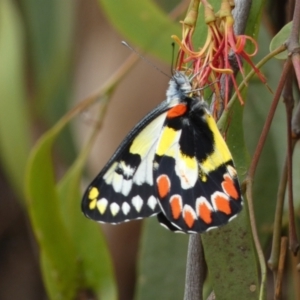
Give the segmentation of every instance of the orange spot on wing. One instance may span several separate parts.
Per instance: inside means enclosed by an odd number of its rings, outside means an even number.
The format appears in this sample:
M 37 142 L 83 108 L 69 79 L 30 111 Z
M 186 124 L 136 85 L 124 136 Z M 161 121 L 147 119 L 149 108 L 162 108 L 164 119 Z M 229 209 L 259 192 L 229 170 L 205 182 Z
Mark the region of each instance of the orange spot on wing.
M 210 224 L 212 221 L 211 211 L 208 206 L 204 203 L 200 203 L 202 204 L 199 204 L 197 210 L 198 208 L 198 215 L 205 223 Z
M 173 118 L 181 116 L 187 111 L 187 108 L 185 104 L 179 104 L 175 106 L 169 110 L 167 114 L 167 118 Z
M 233 181 L 229 175 L 225 175 L 224 178 L 225 179 L 222 183 L 222 187 L 225 193 L 227 194 L 234 199 L 238 200 L 237 199 L 239 198 L 239 194 L 235 186 Z
M 166 175 L 160 175 L 157 179 L 157 183 L 158 193 L 160 197 L 161 198 L 162 198 L 166 197 L 170 190 L 170 181 L 168 176 Z
M 182 212 L 182 201 L 180 196 L 178 195 L 174 195 L 176 196 L 172 196 L 170 200 L 170 203 L 172 215 L 174 219 L 178 219 L 180 216 Z
M 219 194 L 217 196 L 216 194 L 214 201 L 215 199 L 215 204 L 217 209 L 222 212 L 228 215 L 231 213 L 231 210 L 228 199 L 227 199 L 223 196 Z
M 190 228 L 194 225 L 195 219 L 195 214 L 194 216 L 192 208 L 188 209 L 187 208 L 185 209 L 184 210 L 183 218 L 188 227 Z

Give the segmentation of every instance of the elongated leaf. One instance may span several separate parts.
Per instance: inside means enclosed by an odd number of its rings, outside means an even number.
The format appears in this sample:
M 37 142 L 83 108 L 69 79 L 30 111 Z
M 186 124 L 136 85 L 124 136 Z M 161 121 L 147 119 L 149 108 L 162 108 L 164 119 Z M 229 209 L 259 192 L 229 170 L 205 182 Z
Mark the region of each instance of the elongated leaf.
M 74 51 L 74 45 L 73 41 L 74 35 L 76 7 L 77 7 L 76 1 L 68 0 L 63 1 L 55 0 L 50 1 L 46 0 L 21 0 L 25 21 L 27 25 L 28 37 L 28 44 L 31 67 L 31 78 L 33 87 L 32 92 L 32 114 L 36 114 L 37 118 L 41 120 L 50 127 L 62 116 L 65 114 L 69 107 L 69 101 L 71 93 L 71 86 L 73 74 L 73 63 L 72 59 Z M 68 129 L 62 132 L 57 145 L 64 159 L 67 163 L 71 163 L 76 157 L 75 151 L 71 135 Z
M 77 275 L 79 270 L 78 267 L 77 257 L 74 245 L 63 221 L 63 217 L 60 210 L 60 205 L 55 183 L 55 177 L 52 159 L 52 147 L 56 135 L 50 131 L 42 137 L 33 150 L 30 156 L 27 172 L 26 188 L 28 204 L 28 209 L 35 234 L 41 248 L 44 252 L 48 259 L 52 269 L 44 269 L 43 272 L 52 274 L 56 278 L 52 278 L 56 283 L 55 290 L 48 293 L 58 296 L 61 295 L 66 299 L 71 299 L 75 296 Z
M 42 252 L 42 262 L 44 277 L 49 296 L 53 299 L 61 298 L 66 299 L 73 299 L 78 292 L 88 290 L 111 299 L 115 299 L 114 283 L 110 261 L 103 237 L 96 226 L 84 218 L 80 211 L 80 193 L 79 186 L 81 170 L 88 152 L 92 143 L 90 143 L 83 153 L 79 157 L 73 167 L 62 180 L 59 189 L 56 184 L 52 156 L 53 145 L 59 134 L 78 110 L 75 109 L 63 118 L 50 130 L 44 134 L 32 151 L 28 164 L 26 186 L 29 212 L 33 227 Z M 100 261 L 102 263 L 94 263 Z
M 178 23 L 174 23 L 155 3 L 154 1 L 148 0 L 143 1 L 135 0 L 118 0 L 114 1 L 106 0 L 98 0 L 100 5 L 104 9 L 109 20 L 124 37 L 130 41 L 167 62 L 171 62 L 171 44 L 172 42 L 171 35 L 180 33 L 180 27 Z
M 39 113 L 48 121 L 55 121 L 65 113 L 68 96 L 70 92 L 71 73 L 71 63 L 73 47 L 73 40 L 74 20 L 76 4 L 73 0 L 60 1 L 56 0 L 51 1 L 43 0 L 23 0 L 24 15 L 28 25 L 29 43 L 31 51 L 30 53 L 32 64 L 34 81 L 36 90 L 35 99 L 35 103 Z
M 80 258 L 81 278 L 81 286 L 92 291 L 97 292 L 98 296 L 104 299 L 116 299 L 116 290 L 114 284 L 114 277 L 112 269 L 111 260 L 104 237 L 98 224 L 87 219 L 82 213 L 80 208 L 81 204 L 81 192 L 79 188 L 82 174 L 82 170 L 86 161 L 86 157 L 90 151 L 91 142 L 81 153 L 72 167 L 60 182 L 58 187 L 64 218 L 66 224 L 74 242 L 76 248 L 77 254 Z
M 10 181 L 16 193 L 23 199 L 23 187 L 25 167 L 29 152 L 30 144 L 29 117 L 26 102 L 26 96 L 24 82 L 23 78 L 24 74 L 23 55 L 24 51 L 23 38 L 23 32 L 20 17 L 17 12 L 14 2 L 8 0 L 0 1 L 0 63 L 1 67 L 0 78 L 0 158 Z

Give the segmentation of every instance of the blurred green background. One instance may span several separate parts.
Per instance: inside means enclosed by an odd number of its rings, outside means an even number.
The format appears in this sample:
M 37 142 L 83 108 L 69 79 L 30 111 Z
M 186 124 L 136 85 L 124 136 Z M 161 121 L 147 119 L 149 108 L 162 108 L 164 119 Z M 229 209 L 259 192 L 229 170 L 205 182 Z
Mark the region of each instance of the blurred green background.
M 167 1 L 51 0 L 0 0 L 0 214 L 0 299 L 87 299 L 101 295 L 103 299 L 132 299 L 136 288 L 135 299 L 183 299 L 183 294 L 188 236 L 171 234 L 158 226 L 157 220 L 138 221 L 115 227 L 98 225 L 84 218 L 80 210 L 80 197 L 83 189 L 98 172 L 130 129 L 150 110 L 164 99 L 168 78 L 141 60 L 126 72 L 125 76 L 108 90 L 100 90 L 109 78 L 115 78 L 116 72 L 132 53 L 119 42 L 125 39 L 134 47 L 141 50 L 154 65 L 169 74 L 172 54 L 170 35 L 175 34 L 180 36 L 181 29 L 178 20 L 183 20 L 189 1 Z M 256 218 L 261 242 L 267 258 L 269 254 L 278 184 L 286 151 L 286 124 L 284 106 L 280 103 L 255 177 L 254 192 Z M 249 84 L 243 118 L 245 143 L 251 157 L 255 148 L 273 96 L 257 78 Z M 259 29 L 257 61 L 268 53 L 269 41 L 284 24 L 285 1 L 251 1 L 262 17 L 256 25 Z M 78 103 L 100 89 L 99 101 L 70 120 L 58 121 Z M 280 61 L 272 60 L 262 68 L 272 90 L 276 89 L 282 66 Z M 294 153 L 294 183 L 296 210 L 299 216 L 299 144 Z M 93 135 L 93 130 L 105 108 L 105 117 L 96 139 Z M 292 288 L 288 284 L 285 289 L 285 299 L 293 299 Z M 269 281 L 269 299 L 272 299 L 273 282 Z M 290 273 L 291 283 L 300 278 Z M 289 257 L 288 264 L 296 263 Z M 233 149 L 234 153 L 238 153 L 240 149 Z

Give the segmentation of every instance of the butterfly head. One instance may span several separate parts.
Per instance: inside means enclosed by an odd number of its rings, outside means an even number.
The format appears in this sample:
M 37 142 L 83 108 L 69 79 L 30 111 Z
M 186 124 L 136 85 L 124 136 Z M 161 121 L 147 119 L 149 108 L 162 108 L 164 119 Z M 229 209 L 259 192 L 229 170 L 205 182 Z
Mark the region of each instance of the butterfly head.
M 191 83 L 189 79 L 184 73 L 177 71 L 176 71 L 172 77 L 172 78 L 169 83 L 169 87 L 166 94 L 167 96 L 167 100 L 170 102 L 172 99 L 177 98 L 181 98 L 187 96 L 192 92 L 192 88 Z

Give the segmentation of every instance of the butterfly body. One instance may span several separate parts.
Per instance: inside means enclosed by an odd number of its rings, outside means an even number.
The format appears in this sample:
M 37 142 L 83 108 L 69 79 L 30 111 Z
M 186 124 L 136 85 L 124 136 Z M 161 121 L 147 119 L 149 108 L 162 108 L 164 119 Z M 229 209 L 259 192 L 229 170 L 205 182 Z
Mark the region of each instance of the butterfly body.
M 83 197 L 82 210 L 86 216 L 100 222 L 115 223 L 157 215 L 160 223 L 171 230 L 192 233 L 203 232 L 227 223 L 242 209 L 242 200 L 237 175 L 231 155 L 204 101 L 197 97 L 191 97 L 192 88 L 188 77 L 180 72 L 176 72 L 169 84 L 167 92 L 167 99 L 145 117 L 127 136 L 107 164 L 87 189 Z

